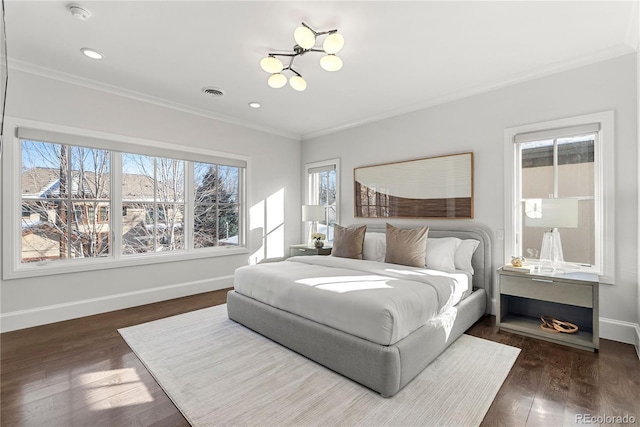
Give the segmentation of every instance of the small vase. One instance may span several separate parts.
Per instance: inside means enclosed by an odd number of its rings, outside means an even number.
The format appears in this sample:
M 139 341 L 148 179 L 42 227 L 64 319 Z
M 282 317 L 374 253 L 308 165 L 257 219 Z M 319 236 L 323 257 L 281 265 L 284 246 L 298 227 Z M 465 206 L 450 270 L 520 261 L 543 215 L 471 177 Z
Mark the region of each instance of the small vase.
M 314 243 L 315 248 L 319 248 L 318 249 L 323 247 L 324 246 L 324 242 L 320 240 L 315 240 Z

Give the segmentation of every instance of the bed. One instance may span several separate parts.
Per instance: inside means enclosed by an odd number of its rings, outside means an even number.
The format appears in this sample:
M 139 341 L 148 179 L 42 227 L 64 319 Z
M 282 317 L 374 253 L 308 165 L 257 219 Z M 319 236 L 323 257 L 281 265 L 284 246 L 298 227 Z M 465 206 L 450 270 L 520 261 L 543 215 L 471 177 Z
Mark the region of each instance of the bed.
M 364 260 L 345 259 L 337 256 L 313 256 L 295 257 L 282 261 L 242 267 L 235 271 L 234 290 L 229 292 L 227 299 L 229 318 L 322 365 L 387 397 L 395 395 L 466 330 L 484 315 L 490 298 L 492 275 L 490 238 L 482 228 L 441 229 L 429 227 L 427 241 L 427 254 L 435 254 L 436 244 L 454 241 L 479 242 L 468 258 L 470 272 L 458 270 L 434 270 L 431 265 L 415 267 L 386 262 L 371 254 L 371 242 L 388 233 L 384 225 L 366 225 Z

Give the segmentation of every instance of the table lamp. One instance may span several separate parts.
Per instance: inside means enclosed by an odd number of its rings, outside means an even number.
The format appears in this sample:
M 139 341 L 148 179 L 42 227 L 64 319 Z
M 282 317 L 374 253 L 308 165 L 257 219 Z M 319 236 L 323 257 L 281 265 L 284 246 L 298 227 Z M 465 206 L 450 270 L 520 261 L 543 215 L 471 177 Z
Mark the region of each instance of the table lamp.
M 311 227 L 309 235 L 309 242 L 311 242 L 311 235 L 317 232 L 317 222 L 325 220 L 325 210 L 324 206 L 320 205 L 302 205 L 302 221 L 307 222 L 311 222 Z
M 552 199 L 529 199 L 525 201 L 525 226 L 530 227 L 544 227 L 549 229 L 544 232 L 539 261 L 538 272 L 543 273 L 553 273 L 565 267 L 560 235 L 558 228 L 578 228 L 578 200 L 570 198 L 554 198 Z

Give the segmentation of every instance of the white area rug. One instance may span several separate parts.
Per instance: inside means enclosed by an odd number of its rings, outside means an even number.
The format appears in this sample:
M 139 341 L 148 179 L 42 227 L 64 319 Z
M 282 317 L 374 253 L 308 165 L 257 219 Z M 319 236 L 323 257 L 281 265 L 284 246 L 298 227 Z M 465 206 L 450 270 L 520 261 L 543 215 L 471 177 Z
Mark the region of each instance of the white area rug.
M 480 424 L 517 357 L 519 349 L 466 335 L 462 336 L 400 392 L 391 398 L 386 398 L 287 349 L 228 319 L 225 304 L 118 330 L 122 336 L 191 424 L 195 426 L 232 426 L 347 425 L 380 426 L 384 425 L 459 426 L 472 426 Z

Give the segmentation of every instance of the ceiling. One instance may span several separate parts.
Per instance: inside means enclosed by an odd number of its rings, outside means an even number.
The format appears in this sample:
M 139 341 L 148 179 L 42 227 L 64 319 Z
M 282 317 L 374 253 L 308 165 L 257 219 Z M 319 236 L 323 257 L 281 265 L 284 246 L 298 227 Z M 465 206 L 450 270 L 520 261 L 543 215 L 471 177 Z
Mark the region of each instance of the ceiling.
M 305 139 L 475 94 L 483 91 L 633 52 L 638 44 L 638 3 L 630 1 L 407 1 L 97 1 L 80 0 L 74 2 L 93 13 L 88 21 L 77 20 L 67 9 L 68 1 L 5 0 L 5 17 L 10 71 L 16 69 L 56 78 L 297 139 Z M 294 29 L 303 21 L 319 32 L 336 28 L 345 38 L 345 46 L 338 54 L 345 64 L 341 71 L 331 73 L 319 68 L 320 53 L 309 53 L 295 59 L 294 67 L 308 82 L 307 90 L 299 93 L 288 86 L 276 90 L 266 85 L 268 76 L 258 64 L 267 53 L 292 50 Z M 91 60 L 80 54 L 81 47 L 92 47 L 105 55 L 102 61 Z M 204 95 L 202 87 L 221 88 L 223 96 Z M 252 100 L 261 103 L 259 110 L 247 106 Z

